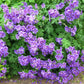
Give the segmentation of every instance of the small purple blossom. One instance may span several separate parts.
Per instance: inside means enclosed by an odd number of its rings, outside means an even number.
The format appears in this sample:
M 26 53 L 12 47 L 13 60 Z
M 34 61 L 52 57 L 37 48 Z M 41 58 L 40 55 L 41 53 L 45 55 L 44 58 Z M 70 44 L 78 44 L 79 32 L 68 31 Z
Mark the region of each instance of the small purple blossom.
M 61 46 L 62 44 L 62 38 L 56 38 L 56 42 L 58 42 Z
M 84 50 L 83 50 L 81 52 L 84 56 Z
M 36 3 L 35 6 L 36 10 L 38 7 Z
M 2 73 L 6 73 L 7 72 L 7 68 L 3 67 Z
M 84 55 L 82 55 L 81 58 L 80 58 L 83 63 L 84 61 Z
M 0 30 L 2 30 L 2 27 L 0 25 Z
M 42 3 L 41 7 L 44 8 L 45 8 L 45 3 Z
M 45 16 L 43 16 L 42 19 L 45 20 Z

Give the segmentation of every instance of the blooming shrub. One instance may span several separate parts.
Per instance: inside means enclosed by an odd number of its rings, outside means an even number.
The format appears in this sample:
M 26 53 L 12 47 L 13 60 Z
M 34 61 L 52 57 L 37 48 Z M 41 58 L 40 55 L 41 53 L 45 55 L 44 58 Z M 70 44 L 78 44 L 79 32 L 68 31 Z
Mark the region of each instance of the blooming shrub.
M 6 57 L 7 62 L 7 66 L 9 69 L 7 72 L 9 75 L 6 76 L 8 77 L 16 75 L 20 75 L 20 78 L 28 78 L 37 79 L 38 77 L 43 78 L 50 80 L 54 81 L 53 82 L 57 81 L 60 83 L 66 83 L 70 80 L 74 78 L 73 77 L 78 75 L 80 72 L 84 71 L 84 65 L 83 67 L 84 61 L 84 45 L 82 39 L 80 39 L 80 35 L 82 36 L 84 35 L 83 31 L 81 31 L 79 26 L 77 29 L 77 23 L 74 23 L 74 21 L 79 21 L 83 13 L 75 7 L 78 7 L 79 1 L 75 0 L 65 0 L 65 1 L 54 5 L 54 7 L 49 7 L 44 3 L 41 4 L 41 6 L 38 6 L 38 4 L 35 4 L 35 6 L 29 5 L 28 6 L 26 2 L 23 2 L 23 5 L 20 5 L 19 8 L 12 8 L 14 7 L 8 8 L 8 6 L 4 4 L 1 5 L 2 10 L 3 8 L 4 16 L 4 24 L 3 28 L 1 26 L 0 29 L 0 38 L 2 39 L 0 44 L 1 54 L 0 56 Z M 3 67 L 2 74 L 6 73 L 6 69 L 7 68 Z M 5 60 L 3 64 L 4 66 L 5 64 Z M 2 41 L 4 40 L 5 42 Z M 82 43 L 79 42 L 81 41 Z M 78 41 L 77 39 L 78 37 Z

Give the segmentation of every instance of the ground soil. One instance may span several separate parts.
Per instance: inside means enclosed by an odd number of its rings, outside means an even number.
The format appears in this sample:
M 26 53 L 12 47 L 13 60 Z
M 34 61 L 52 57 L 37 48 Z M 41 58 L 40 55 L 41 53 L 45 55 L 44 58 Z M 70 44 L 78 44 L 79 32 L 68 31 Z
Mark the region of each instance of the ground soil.
M 32 84 L 32 79 L 21 79 L 17 78 L 19 79 L 14 78 L 13 79 L 7 80 L 8 79 L 2 80 L 0 80 L 0 84 Z M 84 72 L 80 73 L 77 77 L 73 77 L 75 78 L 67 83 L 68 84 L 84 84 Z M 51 84 L 49 81 L 46 83 L 46 80 L 42 80 L 41 82 L 43 83 L 40 84 Z M 33 83 L 35 84 L 39 84 L 41 83 Z M 56 82 L 56 83 L 53 84 L 60 84 Z

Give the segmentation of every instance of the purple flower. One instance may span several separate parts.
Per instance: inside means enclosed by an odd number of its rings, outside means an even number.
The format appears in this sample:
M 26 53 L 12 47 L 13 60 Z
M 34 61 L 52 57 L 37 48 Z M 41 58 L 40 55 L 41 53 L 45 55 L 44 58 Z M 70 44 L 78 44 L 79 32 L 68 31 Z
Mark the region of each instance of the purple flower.
M 49 44 L 49 53 L 52 54 L 52 53 L 55 49 L 54 50 L 55 44 L 53 42 Z
M 7 60 L 3 60 L 5 61 L 1 64 L 3 65 L 6 65 Z
M 84 56 L 84 50 L 81 51 Z
M 38 7 L 36 3 L 35 6 L 36 10 Z
M 20 38 L 18 34 L 16 34 L 16 39 L 19 40 Z
M 67 26 L 65 28 L 66 33 L 67 32 L 71 32 L 71 28 Z
M 25 56 L 21 55 L 23 56 L 18 57 L 18 60 L 21 65 L 24 66 L 28 65 L 29 61 L 29 56 Z
M 0 77 L 2 77 L 6 75 L 4 73 L 0 73 Z
M 59 3 L 60 10 L 61 9 L 65 6 L 63 2 Z
M 58 42 L 61 46 L 62 44 L 62 38 L 56 38 L 56 42 Z
M 43 2 L 41 6 L 43 8 L 45 8 L 45 4 Z
M 75 68 L 72 68 L 72 73 L 76 76 L 80 75 L 79 74 L 79 71 Z
M 45 16 L 43 16 L 42 19 L 45 20 Z
M 33 75 L 38 73 L 35 71 L 29 70 L 28 75 L 30 76 L 28 77 L 34 79 L 38 76 Z
M 62 54 L 58 55 L 55 56 L 56 60 L 62 60 L 63 56 Z
M 22 72 L 18 72 L 18 73 L 20 76 L 20 78 L 28 78 L 28 73 L 25 73 L 24 71 Z
M 58 10 L 56 9 L 51 9 L 48 11 L 49 17 L 55 18 L 59 16 L 60 15 Z
M 61 14 L 60 15 L 60 20 L 63 19 L 65 19 L 65 15 Z
M 68 77 L 69 73 L 68 75 L 67 71 L 60 71 L 59 74 L 59 76 L 63 78 Z
M 78 69 L 79 73 L 80 72 L 84 71 L 84 66 L 79 66 Z
M 84 55 L 82 55 L 81 58 L 80 58 L 83 63 L 84 61 Z
M 66 68 L 66 63 L 64 62 L 59 66 L 62 68 Z
M 56 9 L 58 9 L 58 10 L 63 8 L 64 7 L 64 3 L 62 2 L 56 5 Z
M 24 53 L 24 49 L 25 48 L 21 47 L 17 50 L 15 50 L 13 51 L 17 54 L 23 54 Z
M 69 52 L 71 52 L 76 49 L 74 48 L 76 47 L 72 46 L 74 47 L 70 46 L 71 47 L 67 48 Z
M 2 30 L 2 27 L 0 25 L 0 30 Z
M 58 3 L 56 6 L 56 10 L 57 8 L 59 11 L 60 7 Z
M 61 54 L 62 52 L 62 47 L 59 48 L 61 49 L 57 49 L 56 52 L 57 54 Z
M 75 10 L 74 13 L 75 20 L 76 19 L 78 19 L 79 18 L 81 14 L 79 10 Z
M 6 73 L 7 72 L 7 68 L 3 67 L 2 73 Z
M 6 35 L 3 31 L 0 31 L 0 38 L 4 38 Z

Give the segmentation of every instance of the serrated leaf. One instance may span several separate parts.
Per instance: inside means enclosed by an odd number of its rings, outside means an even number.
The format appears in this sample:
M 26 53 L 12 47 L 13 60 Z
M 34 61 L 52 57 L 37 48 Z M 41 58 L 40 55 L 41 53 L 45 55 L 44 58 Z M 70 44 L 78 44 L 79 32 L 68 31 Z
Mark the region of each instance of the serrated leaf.
M 48 34 L 53 33 L 53 27 L 50 23 L 50 21 L 46 26 L 45 28 L 45 32 L 46 30 Z
M 70 41 L 65 38 L 63 38 L 62 42 L 62 46 L 66 48 L 68 48 L 70 45 L 71 47 L 71 45 Z

